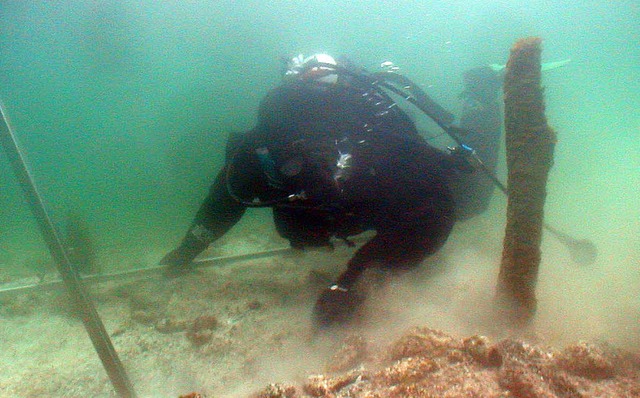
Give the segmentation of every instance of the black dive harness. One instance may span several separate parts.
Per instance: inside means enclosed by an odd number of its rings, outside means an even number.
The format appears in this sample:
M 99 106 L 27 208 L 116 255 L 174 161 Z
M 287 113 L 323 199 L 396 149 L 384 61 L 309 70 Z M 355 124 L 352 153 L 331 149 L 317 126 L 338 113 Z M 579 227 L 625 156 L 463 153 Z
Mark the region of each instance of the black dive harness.
M 300 79 L 305 79 L 305 72 L 315 68 L 324 68 L 341 77 L 349 79 L 347 84 L 361 90 L 365 105 L 373 109 L 376 120 L 382 118 L 393 111 L 397 111 L 397 105 L 388 92 L 400 96 L 433 120 L 458 144 L 458 148 L 449 148 L 454 154 L 472 158 L 474 163 L 495 179 L 494 182 L 501 184 L 477 156 L 474 151 L 460 140 L 459 135 L 467 130 L 452 126 L 455 116 L 446 110 L 432 99 L 420 88 L 408 78 L 393 71 L 370 73 L 363 70 L 355 70 L 332 64 L 310 61 L 299 73 Z M 256 200 L 248 201 L 236 194 L 231 184 L 236 160 L 238 152 L 227 162 L 226 177 L 226 185 L 229 195 L 240 204 L 247 207 L 298 207 L 294 203 L 309 199 L 305 191 L 301 191 L 291 194 L 284 193 L 282 197 L 266 201 Z M 281 184 L 280 173 L 267 147 L 255 148 L 255 153 L 267 178 L 267 183 L 273 188 L 280 189 Z M 336 165 L 338 174 L 349 169 L 351 159 L 349 151 L 343 151 L 340 147 L 348 138 L 341 140 L 336 140 L 335 145 L 339 156 Z M 372 125 L 366 124 L 364 127 L 366 131 L 372 131 L 375 127 L 375 120 Z M 342 84 L 340 82 L 330 84 Z
M 451 125 L 456 117 L 434 101 L 420 88 L 409 79 L 391 70 L 370 74 L 365 71 L 356 71 L 336 65 L 310 61 L 300 73 L 304 76 L 304 72 L 317 67 L 323 67 L 329 69 L 339 77 L 342 75 L 352 78 L 354 82 L 359 82 L 364 87 L 369 87 L 381 97 L 388 101 L 387 109 L 375 114 L 381 117 L 396 105 L 385 90 L 402 97 L 434 121 L 447 134 L 459 145 L 455 148 L 449 148 L 453 155 L 460 156 L 471 166 L 480 170 L 507 196 L 507 188 L 484 163 L 473 149 L 464 144 L 460 136 L 470 132 L 466 129 Z M 595 261 L 597 254 L 597 249 L 593 243 L 586 239 L 578 240 L 544 223 L 543 227 L 555 236 L 568 247 L 575 261 L 591 264 Z M 227 188 L 231 196 L 240 203 L 249 207 L 286 206 L 292 206 L 292 202 L 308 199 L 304 191 L 274 200 L 261 202 L 248 202 L 234 194 L 229 182 L 230 171 L 233 167 L 233 158 L 227 166 Z M 341 288 L 335 285 L 336 290 Z

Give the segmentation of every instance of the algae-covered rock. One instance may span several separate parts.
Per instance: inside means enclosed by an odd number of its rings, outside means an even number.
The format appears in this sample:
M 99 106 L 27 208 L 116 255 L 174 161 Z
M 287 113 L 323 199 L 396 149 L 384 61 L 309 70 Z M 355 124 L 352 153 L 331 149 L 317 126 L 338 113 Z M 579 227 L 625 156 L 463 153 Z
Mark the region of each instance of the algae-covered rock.
M 367 345 L 367 354 L 359 361 L 358 368 L 336 374 L 310 376 L 301 387 L 287 384 L 287 389 L 276 389 L 273 384 L 254 397 L 318 397 L 335 398 L 339 397 L 398 398 L 442 397 L 447 398 L 470 397 L 495 398 L 624 398 L 640 396 L 640 359 L 638 355 L 606 347 L 583 343 L 572 345 L 561 351 L 515 339 L 505 339 L 494 344 L 486 337 L 475 336 L 459 339 L 438 330 L 422 327 L 410 330 L 385 349 Z M 365 338 L 361 336 L 346 341 L 335 353 L 353 352 Z
M 422 328 L 415 328 L 403 336 L 391 346 L 388 352 L 389 358 L 393 360 L 416 356 L 423 357 L 446 357 L 451 351 L 463 349 L 461 341 L 450 336 L 441 331 L 424 327 Z

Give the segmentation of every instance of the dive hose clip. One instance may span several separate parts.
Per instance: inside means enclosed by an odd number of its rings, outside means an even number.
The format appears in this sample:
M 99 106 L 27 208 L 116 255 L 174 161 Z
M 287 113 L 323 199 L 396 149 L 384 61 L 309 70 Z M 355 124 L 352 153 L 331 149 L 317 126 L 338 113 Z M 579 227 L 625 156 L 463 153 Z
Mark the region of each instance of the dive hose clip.
M 477 158 L 476 151 L 472 148 L 462 143 L 460 145 L 453 147 L 446 147 L 449 153 L 454 161 L 455 166 L 460 170 L 466 173 L 472 173 L 476 168 Z

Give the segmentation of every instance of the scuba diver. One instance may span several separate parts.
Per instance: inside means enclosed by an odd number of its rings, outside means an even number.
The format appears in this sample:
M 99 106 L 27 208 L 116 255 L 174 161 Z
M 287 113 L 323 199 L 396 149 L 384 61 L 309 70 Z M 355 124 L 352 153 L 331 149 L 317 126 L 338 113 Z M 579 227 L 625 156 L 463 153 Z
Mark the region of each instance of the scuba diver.
M 226 161 L 179 246 L 159 261 L 177 274 L 189 269 L 192 260 L 239 221 L 247 207 L 271 207 L 277 232 L 289 241 L 293 248 L 332 247 L 332 238 L 345 239 L 372 229 L 376 234 L 357 250 L 335 282 L 323 290 L 315 305 L 313 318 L 318 326 L 325 326 L 350 320 L 366 296 L 353 288 L 364 271 L 373 267 L 401 270 L 417 266 L 429 255 L 439 250 L 448 238 L 456 219 L 456 204 L 450 184 L 464 174 L 470 174 L 465 150 L 454 149 L 449 153 L 432 147 L 418 132 L 414 123 L 392 97 L 400 95 L 445 125 L 450 125 L 454 118 L 403 76 L 392 70 L 371 73 L 325 54 L 317 54 L 307 58 L 299 56 L 289 61 L 281 85 L 271 90 L 260 104 L 257 125 L 248 132 L 230 137 L 226 151 Z
M 501 95 L 506 65 L 496 64 L 490 64 L 473 68 L 465 72 L 463 78 L 464 88 L 461 97 L 463 105 L 458 129 L 448 131 L 457 142 L 473 149 L 470 160 L 477 172 L 459 174 L 452 183 L 452 188 L 456 204 L 456 215 L 458 222 L 482 214 L 488 207 L 495 188 L 504 185 L 496 180 L 495 173 L 499 157 L 500 141 L 502 137 L 502 125 L 503 117 L 501 105 L 502 100 Z M 570 59 L 543 63 L 540 68 L 542 72 L 558 69 L 570 63 Z M 442 126 L 446 130 L 451 126 Z
M 463 76 L 464 90 L 460 96 L 462 100 L 462 109 L 459 124 L 461 128 L 459 138 L 463 143 L 474 150 L 474 156 L 481 160 L 486 172 L 479 172 L 460 174 L 452 184 L 452 188 L 456 202 L 456 216 L 459 221 L 465 220 L 483 213 L 489 206 L 496 185 L 491 176 L 495 175 L 495 171 L 498 163 L 503 117 L 500 104 L 503 75 L 494 67 L 488 66 L 481 66 L 466 71 Z

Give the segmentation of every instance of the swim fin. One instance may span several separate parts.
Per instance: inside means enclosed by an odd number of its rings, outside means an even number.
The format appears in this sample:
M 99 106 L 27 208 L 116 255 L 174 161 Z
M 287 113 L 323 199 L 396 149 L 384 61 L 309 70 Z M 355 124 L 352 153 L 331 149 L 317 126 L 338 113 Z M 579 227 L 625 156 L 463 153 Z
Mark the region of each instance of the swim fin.
M 546 71 L 556 69 L 564 66 L 571 62 L 571 59 L 563 59 L 565 60 L 543 63 L 541 65 L 541 70 Z M 490 64 L 489 66 L 493 71 L 498 72 L 503 71 L 507 66 L 503 64 Z

